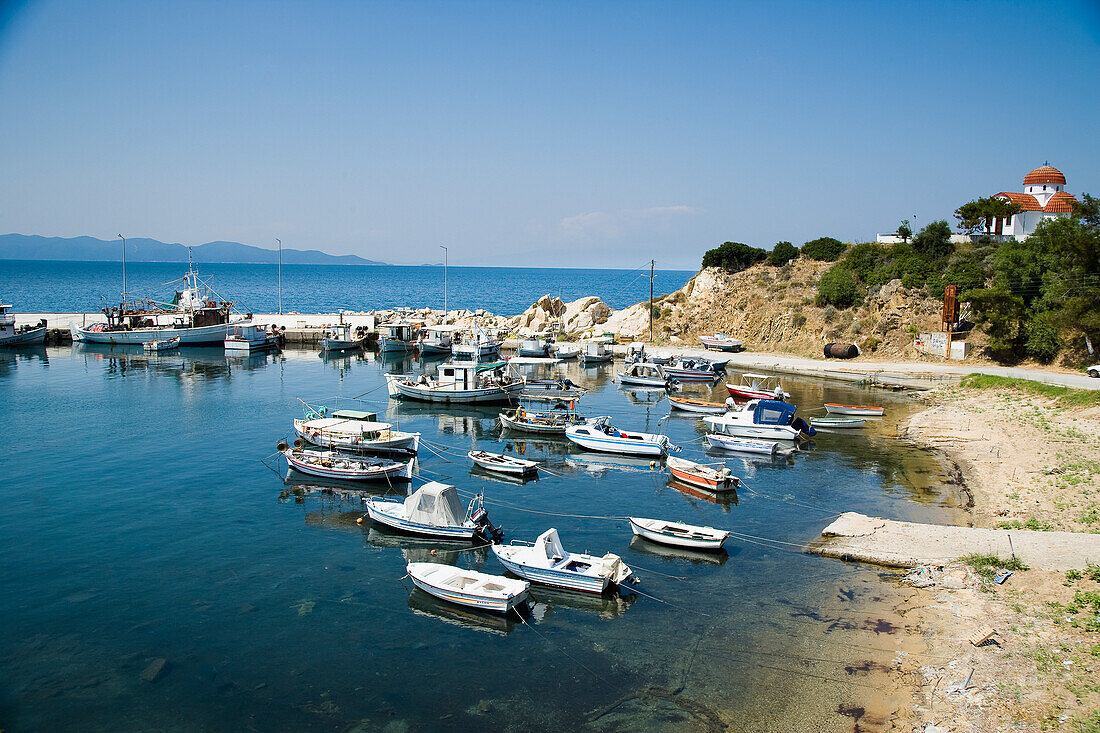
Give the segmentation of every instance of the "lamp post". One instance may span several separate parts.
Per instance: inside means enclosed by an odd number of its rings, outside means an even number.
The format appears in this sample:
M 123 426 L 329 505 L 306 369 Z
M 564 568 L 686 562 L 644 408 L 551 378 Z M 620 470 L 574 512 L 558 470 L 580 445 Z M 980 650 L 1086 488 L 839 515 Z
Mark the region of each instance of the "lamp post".
M 125 304 L 127 295 L 126 268 L 126 239 L 120 233 L 118 236 L 122 241 L 122 251 L 123 255 L 122 264 L 122 297 L 123 305 Z
M 447 290 L 447 273 L 449 254 L 448 248 L 440 244 L 440 248 L 444 250 L 445 256 L 445 271 L 444 294 L 445 301 L 444 306 L 444 319 L 448 311 Z
M 282 263 L 281 250 L 281 239 L 276 238 L 278 245 L 278 294 L 279 314 L 282 315 L 283 311 L 282 307 L 281 288 L 281 267 Z

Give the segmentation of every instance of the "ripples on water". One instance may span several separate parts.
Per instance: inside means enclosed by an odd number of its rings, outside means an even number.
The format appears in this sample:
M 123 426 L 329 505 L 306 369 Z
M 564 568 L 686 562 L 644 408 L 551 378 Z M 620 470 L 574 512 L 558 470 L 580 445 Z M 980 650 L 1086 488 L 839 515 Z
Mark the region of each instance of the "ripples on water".
M 0 396 L 6 440 L 0 458 L 0 549 L 6 561 L 0 565 L 0 727 L 11 730 L 224 729 L 577 729 L 705 729 L 723 722 L 753 728 L 843 728 L 844 716 L 822 718 L 867 691 L 851 657 L 894 648 L 875 571 L 797 552 L 840 510 L 920 520 L 943 518 L 936 468 L 925 454 L 897 443 L 887 425 L 854 435 L 820 435 L 811 451 L 792 459 L 726 458 L 746 487 L 731 501 L 715 503 L 668 486 L 666 474 L 642 461 L 587 454 L 563 441 L 499 435 L 495 408 L 442 408 L 386 401 L 382 373 L 422 368 L 413 360 L 381 361 L 371 354 L 326 360 L 303 350 L 238 360 L 209 348 L 149 357 L 132 348 L 76 347 L 0 354 Z M 491 518 L 512 538 L 531 540 L 550 525 L 558 528 L 567 549 L 619 553 L 644 581 L 621 596 L 596 597 L 535 587 L 531 626 L 443 605 L 403 582 L 405 560 L 437 559 L 495 573 L 502 571 L 488 551 L 414 540 L 354 522 L 364 512 L 357 494 L 298 475 L 285 483 L 271 454 L 299 411 L 297 397 L 334 403 L 360 394 L 365 407 L 461 455 L 473 447 L 523 453 L 550 468 L 536 482 L 512 483 L 473 472 L 462 458 L 421 453 L 422 474 L 487 496 Z M 627 523 L 524 512 L 516 508 L 563 514 L 652 516 L 721 527 L 794 545 L 730 539 L 725 555 L 681 553 L 633 538 Z M 614 368 L 571 365 L 558 372 L 595 390 L 581 401 L 586 413 L 611 415 L 625 428 L 654 430 L 669 408 L 660 393 L 622 390 L 610 382 Z M 826 400 L 886 403 L 890 415 L 906 408 L 896 397 L 817 382 L 783 382 L 806 411 Z M 677 414 L 663 424 L 686 458 L 701 458 L 699 421 Z M 140 676 L 159 657 L 168 661 L 153 683 Z

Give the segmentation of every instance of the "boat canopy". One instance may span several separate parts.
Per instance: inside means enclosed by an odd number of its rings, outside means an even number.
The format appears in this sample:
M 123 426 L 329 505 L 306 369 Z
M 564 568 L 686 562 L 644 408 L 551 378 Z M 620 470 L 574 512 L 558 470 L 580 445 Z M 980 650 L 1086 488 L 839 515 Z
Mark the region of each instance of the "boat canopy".
M 434 325 L 432 326 L 426 326 L 424 330 L 446 334 L 464 330 L 462 326 L 454 325 Z
M 753 411 L 753 423 L 763 425 L 790 425 L 796 410 L 795 406 L 779 400 L 759 400 Z
M 369 422 L 373 422 L 377 421 L 377 413 L 346 409 L 341 409 L 333 412 L 331 416 L 338 419 L 357 420 Z
M 752 373 L 742 373 L 742 380 L 766 380 L 771 378 L 771 376 L 762 374 Z
M 542 549 L 548 562 L 552 564 L 559 562 L 570 555 L 565 551 L 561 543 L 556 528 L 551 528 L 546 531 L 537 538 L 535 545 Z
M 406 519 L 410 521 L 437 526 L 461 526 L 465 515 L 455 487 L 437 482 L 429 482 L 405 499 L 404 503 Z

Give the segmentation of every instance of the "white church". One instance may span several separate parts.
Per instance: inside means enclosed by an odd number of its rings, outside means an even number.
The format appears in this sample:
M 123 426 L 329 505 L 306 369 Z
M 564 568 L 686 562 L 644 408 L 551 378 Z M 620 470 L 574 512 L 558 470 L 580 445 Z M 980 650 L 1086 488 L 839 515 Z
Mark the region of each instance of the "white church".
M 1018 240 L 1024 239 L 1034 232 L 1037 226 L 1042 220 L 1070 214 L 1077 200 L 1073 195 L 1065 191 L 1066 179 L 1063 173 L 1050 165 L 1044 165 L 1029 172 L 1023 179 L 1024 192 L 998 192 L 994 197 L 1014 202 L 1021 207 L 1020 213 L 1008 218 L 998 218 L 993 221 L 992 235 L 1014 236 Z

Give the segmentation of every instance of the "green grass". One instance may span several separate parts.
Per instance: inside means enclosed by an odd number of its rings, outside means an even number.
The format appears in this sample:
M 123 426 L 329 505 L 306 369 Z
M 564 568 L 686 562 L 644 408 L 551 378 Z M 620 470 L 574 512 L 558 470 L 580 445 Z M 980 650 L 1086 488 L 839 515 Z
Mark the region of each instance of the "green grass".
M 988 581 L 992 581 L 997 571 L 1003 568 L 1016 572 L 1027 570 L 1028 566 L 1018 558 L 1005 559 L 992 554 L 978 553 L 973 553 L 960 559 L 969 565 L 980 575 Z
M 1084 390 L 1048 384 L 1031 380 L 973 373 L 961 379 L 961 386 L 971 389 L 981 390 L 986 389 L 1013 389 L 1023 392 L 1053 399 L 1059 404 L 1065 406 L 1100 406 L 1100 390 Z

